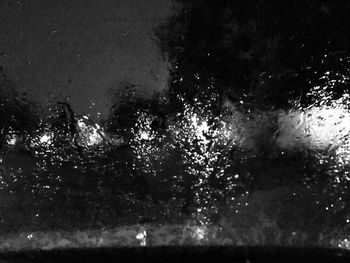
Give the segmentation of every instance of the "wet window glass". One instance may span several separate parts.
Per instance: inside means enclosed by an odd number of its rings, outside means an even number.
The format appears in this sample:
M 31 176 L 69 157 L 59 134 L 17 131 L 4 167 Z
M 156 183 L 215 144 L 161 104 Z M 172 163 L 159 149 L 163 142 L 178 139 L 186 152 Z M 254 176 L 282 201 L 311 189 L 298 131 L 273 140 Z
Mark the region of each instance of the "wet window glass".
M 0 250 L 45 249 L 76 247 L 187 245 L 278 246 L 315 246 L 350 249 L 349 171 L 350 151 L 349 135 L 350 131 L 350 32 L 347 27 L 350 14 L 350 1 L 292 1 L 128 0 L 63 0 L 1 0 L 0 8 Z

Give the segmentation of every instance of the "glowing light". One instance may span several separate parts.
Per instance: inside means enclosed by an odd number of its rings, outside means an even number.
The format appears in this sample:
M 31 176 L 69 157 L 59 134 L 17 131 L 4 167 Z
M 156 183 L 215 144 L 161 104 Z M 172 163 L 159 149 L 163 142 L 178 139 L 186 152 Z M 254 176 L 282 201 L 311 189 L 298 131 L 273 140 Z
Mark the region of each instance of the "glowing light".
M 337 244 L 338 248 L 346 249 L 350 249 L 350 241 L 346 238 L 344 239 L 339 241 L 338 246 Z
M 190 228 L 190 234 L 193 239 L 197 241 L 201 241 L 207 238 L 208 230 L 206 226 L 193 226 L 191 227 Z
M 280 114 L 279 119 L 279 134 L 276 142 L 279 147 L 283 149 L 298 148 L 304 147 L 317 150 L 331 150 L 343 145 L 342 139 L 347 137 L 350 132 L 350 114 L 346 110 L 338 108 L 316 107 L 312 107 L 304 112 L 298 111 L 294 111 Z
M 43 134 L 40 138 L 40 143 L 43 144 L 51 144 L 52 142 L 52 135 L 48 133 Z
M 146 140 L 150 139 L 150 137 L 147 132 L 141 132 L 140 135 L 141 140 Z
M 104 135 L 103 131 L 100 130 L 100 126 L 88 124 L 83 120 L 82 119 L 77 122 L 79 129 L 79 143 L 83 144 L 87 146 L 92 146 L 100 144 L 103 140 L 103 138 L 100 134 Z M 82 117 L 87 120 L 88 117 L 84 116 Z
M 136 239 L 140 240 L 140 245 L 142 246 L 146 246 L 147 244 L 146 240 L 147 236 L 147 234 L 145 230 L 143 230 L 143 231 L 139 233 L 136 235 Z
M 195 231 L 195 237 L 197 240 L 201 240 L 205 238 L 206 232 L 204 228 L 202 227 L 197 227 Z
M 17 143 L 17 137 L 15 136 L 11 136 L 9 139 L 8 137 L 7 144 L 13 146 Z

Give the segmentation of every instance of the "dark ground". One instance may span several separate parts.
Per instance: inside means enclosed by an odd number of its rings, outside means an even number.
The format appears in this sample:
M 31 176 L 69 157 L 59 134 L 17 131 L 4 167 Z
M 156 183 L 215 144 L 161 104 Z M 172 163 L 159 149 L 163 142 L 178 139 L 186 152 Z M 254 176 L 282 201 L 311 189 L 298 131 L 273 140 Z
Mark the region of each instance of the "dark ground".
M 271 247 L 224 247 L 169 247 L 137 248 L 133 247 L 127 248 L 109 248 L 87 249 L 74 249 L 43 251 L 28 251 L 17 253 L 5 253 L 0 256 L 0 263 L 11 262 L 86 262 L 192 262 L 195 260 L 202 262 L 265 262 L 349 262 L 350 258 L 350 253 L 342 250 L 318 248 L 293 248 Z

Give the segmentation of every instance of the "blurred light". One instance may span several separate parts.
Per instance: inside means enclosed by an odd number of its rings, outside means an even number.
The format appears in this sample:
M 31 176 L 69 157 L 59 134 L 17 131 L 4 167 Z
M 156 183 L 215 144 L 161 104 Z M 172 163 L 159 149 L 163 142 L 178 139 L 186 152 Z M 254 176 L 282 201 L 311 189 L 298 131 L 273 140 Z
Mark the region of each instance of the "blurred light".
M 141 132 L 140 135 L 140 139 L 142 140 L 146 140 L 150 139 L 150 137 L 147 132 Z
M 77 123 L 79 128 L 79 143 L 83 144 L 87 146 L 92 146 L 100 144 L 103 140 L 103 137 L 100 135 L 104 132 L 100 130 L 100 126 L 99 125 L 95 125 L 87 124 L 84 120 L 80 119 Z M 83 116 L 83 119 L 88 120 L 88 116 Z
M 147 234 L 145 230 L 143 230 L 143 231 L 139 233 L 136 235 L 136 239 L 140 240 L 140 245 L 142 246 L 146 246 L 147 243 L 146 242 Z
M 12 137 L 7 140 L 7 144 L 13 146 L 17 143 L 17 137 L 13 135 Z
M 40 143 L 45 144 L 51 144 L 52 140 L 52 136 L 50 134 L 46 133 L 45 134 L 41 136 L 40 141 Z
M 346 249 L 350 249 L 350 241 L 346 238 L 344 239 L 340 241 L 339 240 L 338 247 L 339 248 Z

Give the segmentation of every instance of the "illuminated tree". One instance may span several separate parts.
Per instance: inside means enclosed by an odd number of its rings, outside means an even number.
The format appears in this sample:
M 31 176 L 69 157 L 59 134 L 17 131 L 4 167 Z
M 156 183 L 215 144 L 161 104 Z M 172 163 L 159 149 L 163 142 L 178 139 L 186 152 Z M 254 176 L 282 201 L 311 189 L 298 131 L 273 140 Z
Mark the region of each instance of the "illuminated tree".
M 149 111 L 139 111 L 137 121 L 132 131 L 134 136 L 130 143 L 134 154 L 133 169 L 135 174 L 146 187 L 145 194 L 149 194 L 153 200 L 182 200 L 182 213 L 192 217 L 201 224 L 208 224 L 222 207 L 233 209 L 238 209 L 235 199 L 248 194 L 247 187 L 251 178 L 243 171 L 244 161 L 238 159 L 246 156 L 249 160 L 249 155 L 237 150 L 244 145 L 249 138 L 244 138 L 246 132 L 243 127 L 243 120 L 230 115 L 228 113 L 217 116 L 213 113 L 214 109 L 210 105 L 194 98 L 195 104 L 191 105 L 186 99 L 179 95 L 178 99 L 182 108 L 180 112 L 170 113 L 166 116 L 167 122 L 166 129 L 152 129 L 152 123 L 158 117 Z M 233 151 L 241 156 L 236 159 L 232 158 Z M 216 101 L 216 96 L 211 98 Z

